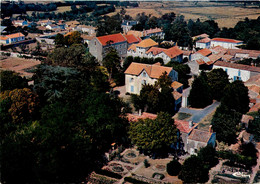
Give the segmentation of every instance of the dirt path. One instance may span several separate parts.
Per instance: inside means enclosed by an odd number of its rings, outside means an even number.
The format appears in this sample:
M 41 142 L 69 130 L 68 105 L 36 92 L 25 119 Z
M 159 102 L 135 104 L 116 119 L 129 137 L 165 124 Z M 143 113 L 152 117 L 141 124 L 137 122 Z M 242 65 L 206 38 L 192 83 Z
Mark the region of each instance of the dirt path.
M 256 166 L 252 168 L 252 173 L 250 177 L 250 184 L 253 183 L 255 177 L 258 170 L 259 170 L 260 162 L 260 154 L 259 156 L 260 151 L 258 148 L 257 151 L 258 149 L 257 157 L 258 155 L 257 164 Z
M 214 175 L 219 171 L 220 171 L 221 168 L 223 163 L 224 163 L 225 160 L 220 160 L 219 162 L 215 167 L 211 168 L 211 170 L 209 172 L 209 179 L 207 183 L 208 184 L 210 184 L 213 179 L 214 179 Z

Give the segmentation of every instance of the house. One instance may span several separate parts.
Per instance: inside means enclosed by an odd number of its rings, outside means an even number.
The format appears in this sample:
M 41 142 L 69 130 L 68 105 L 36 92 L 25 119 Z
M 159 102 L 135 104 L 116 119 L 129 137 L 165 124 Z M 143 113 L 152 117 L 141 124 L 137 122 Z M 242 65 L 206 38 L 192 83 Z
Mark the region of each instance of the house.
M 134 35 L 134 36 L 142 38 L 144 36 L 142 31 L 139 31 L 131 30 L 129 31 L 125 34 L 130 35 Z
M 207 38 L 210 36 L 208 34 L 204 33 L 203 34 L 197 35 L 192 37 L 193 41 L 194 40 L 200 39 Z
M 76 30 L 82 32 L 83 33 L 87 33 L 89 35 L 96 35 L 96 30 L 97 28 L 92 26 L 86 25 L 78 25 L 76 28 Z
M 184 50 L 183 53 L 183 59 L 185 63 L 185 60 L 184 60 L 186 57 L 188 62 L 189 60 L 190 62 L 191 58 L 192 51 Z
M 14 26 L 28 26 L 28 22 L 25 20 L 14 20 L 13 23 Z
M 156 47 L 152 47 L 148 50 L 145 53 L 144 57 L 153 58 L 162 58 L 164 62 L 164 64 L 167 64 L 169 62 L 173 62 L 173 61 L 181 63 L 183 60 L 183 51 L 178 48 L 178 46 L 175 46 L 168 49 L 160 48 Z
M 91 36 L 83 34 L 81 36 L 83 39 L 83 43 L 85 43 L 89 44 L 92 39 L 96 37 L 95 36 Z
M 127 40 L 128 45 L 128 49 L 131 45 L 136 44 L 137 44 L 142 41 L 140 37 L 136 37 L 135 35 L 123 35 Z
M 157 46 L 158 46 L 158 43 L 157 43 L 151 39 L 150 38 L 148 39 L 142 40 L 140 43 L 131 45 L 128 49 L 127 52 L 127 56 L 140 57 L 147 57 L 146 52 L 147 51 L 152 47 Z
M 141 88 L 142 90 L 142 85 L 149 84 L 153 85 L 159 78 L 165 71 L 172 80 L 173 81 L 177 81 L 178 79 L 178 73 L 170 67 L 160 66 L 159 62 L 151 65 L 152 64 L 145 64 L 132 62 L 125 72 L 125 80 L 126 92 L 134 94 L 140 94 Z
M 250 120 L 254 120 L 254 117 L 249 115 L 244 115 L 246 114 L 242 115 L 241 122 L 243 128 L 244 126 L 247 130 L 248 126 Z
M 151 28 L 148 30 L 144 30 L 143 33 L 144 38 L 142 39 L 153 37 L 153 36 L 163 40 L 165 35 L 165 34 L 162 29 L 158 28 L 151 29 Z
M 205 38 L 204 38 L 200 40 L 196 41 L 196 48 L 201 48 L 202 49 L 206 48 L 209 49 L 210 47 L 211 39 L 207 37 Z
M 4 35 L 0 36 L 0 43 L 3 44 L 11 44 L 25 40 L 25 35 L 23 35 L 23 34 L 19 32 L 20 33 L 16 33 L 8 35 Z
M 39 21 L 36 23 L 39 24 L 41 26 L 45 26 L 55 23 L 55 21 L 51 20 L 47 19 L 49 20 L 45 20 Z
M 218 62 L 214 63 L 213 69 L 217 68 L 221 68 L 225 71 L 226 71 L 231 81 L 240 80 L 241 80 L 244 82 L 248 80 L 253 76 L 260 74 L 260 68 L 252 66 L 239 64 L 226 62 L 220 61 L 216 61 Z
M 121 58 L 126 56 L 127 52 L 128 45 L 132 43 L 136 43 L 139 42 L 139 39 L 135 37 L 130 36 L 126 37 L 123 34 L 119 33 L 118 34 L 114 34 L 103 36 L 93 38 L 89 43 L 89 52 L 100 61 L 102 61 L 106 53 L 107 48 L 112 47 L 116 49 L 118 53 Z
M 123 28 L 123 33 L 126 34 L 127 34 L 127 32 L 131 30 L 132 27 L 138 23 L 138 21 L 133 21 L 123 20 L 122 24 L 121 25 L 122 30 Z
M 210 42 L 211 47 L 220 46 L 221 46 L 228 49 L 236 49 L 238 45 L 239 46 L 243 44 L 243 41 L 231 39 L 223 38 L 214 38 L 212 39 L 211 40 L 211 44 Z
M 46 29 L 52 30 L 61 28 L 57 25 L 55 24 L 50 24 L 46 26 Z
M 205 147 L 208 145 L 212 145 L 210 146 L 215 147 L 216 137 L 216 133 L 213 132 L 211 125 L 210 124 L 209 131 L 201 130 L 197 129 L 197 127 L 194 128 L 188 136 L 187 141 L 187 152 L 192 155 L 197 153 L 200 149 L 201 148 Z
M 227 52 L 225 52 L 229 55 L 233 56 L 235 58 L 244 59 L 253 58 L 251 59 L 256 59 L 260 57 L 260 51 L 258 50 L 254 50 L 238 49 L 227 49 Z
M 206 48 L 199 50 L 191 55 L 191 60 L 197 60 L 202 58 L 207 57 L 212 54 L 212 51 Z
M 173 90 L 173 92 L 172 93 L 175 100 L 175 111 L 177 112 L 181 106 L 182 104 L 182 96 L 183 88 L 183 84 L 176 81 L 173 81 L 171 85 L 171 86 Z
M 66 29 L 73 29 L 80 25 L 80 22 L 79 22 L 75 20 L 73 21 L 69 21 L 65 22 L 65 25 Z

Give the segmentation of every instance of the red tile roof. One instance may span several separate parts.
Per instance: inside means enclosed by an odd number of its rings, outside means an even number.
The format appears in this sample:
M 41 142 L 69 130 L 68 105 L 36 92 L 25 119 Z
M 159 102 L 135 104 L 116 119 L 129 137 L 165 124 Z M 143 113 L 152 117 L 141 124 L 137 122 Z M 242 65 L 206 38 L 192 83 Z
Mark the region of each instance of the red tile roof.
M 145 30 L 144 33 L 145 36 L 150 34 L 155 33 L 162 32 L 162 29 L 158 28 L 153 29 Z
M 243 42 L 243 41 L 231 39 L 223 38 L 214 38 L 210 40 L 215 41 L 222 42 L 235 43 L 239 43 Z
M 148 39 L 142 40 L 140 43 L 136 44 L 136 46 L 144 48 L 153 47 L 151 46 L 156 46 L 159 44 L 157 43 L 153 40 L 149 38 Z
M 166 50 L 167 50 L 167 49 L 155 47 L 151 47 L 150 49 L 146 51 L 146 54 L 150 53 L 150 52 L 154 55 L 156 55 Z
M 171 86 L 173 89 L 177 89 L 183 86 L 183 84 L 179 82 L 175 81 L 173 82 L 172 82 Z
M 136 44 L 132 44 L 128 49 L 129 52 L 131 50 L 136 51 Z
M 209 37 L 209 35 L 205 33 L 198 35 L 192 37 L 193 39 L 200 38 L 200 37 L 203 38 Z
M 132 34 L 130 35 L 123 35 L 126 39 L 129 44 L 133 43 L 137 43 L 141 41 L 140 40 L 142 39 L 138 38 Z
M 175 47 L 172 47 L 168 49 L 165 51 L 164 51 L 170 58 L 174 58 L 184 53 L 183 52 L 183 51 L 178 48 L 178 46 L 173 46 Z
M 209 49 L 205 48 L 203 49 L 202 49 L 196 52 L 197 53 L 198 53 L 204 56 L 208 56 L 212 53 Z
M 250 58 L 251 57 L 259 57 L 260 55 L 260 51 L 258 50 L 253 50 L 239 49 L 228 49 L 227 52 L 227 54 L 234 56 L 237 54 L 248 54 Z
M 249 111 L 250 112 L 257 112 L 260 108 L 260 103 L 256 103 Z
M 166 67 L 155 64 L 152 65 L 139 63 L 132 62 L 125 72 L 125 74 L 138 75 L 144 70 L 146 71 L 149 76 L 149 77 L 158 79 L 164 72 L 167 72 L 168 75 L 172 70 L 172 67 Z
M 140 119 L 148 119 L 146 118 L 151 119 L 156 119 L 157 117 L 157 115 L 155 114 L 144 112 L 140 115 L 138 114 L 132 114 L 128 113 L 127 115 L 128 121 L 135 122 L 139 120 Z
M 211 41 L 211 39 L 207 37 L 203 39 L 202 39 L 196 42 L 201 43 L 207 43 Z
M 181 98 L 182 96 L 182 94 L 176 91 L 173 91 L 172 93 L 175 100 L 177 100 Z
M 188 139 L 201 142 L 207 143 L 209 140 L 212 134 L 211 132 L 207 131 L 200 130 L 196 129 L 194 129 L 189 136 Z
M 175 118 L 174 123 L 181 133 L 188 133 L 198 125 L 199 124 L 194 124 L 190 129 L 189 124 L 189 122 L 188 121 L 180 120 L 176 120 Z
M 107 35 L 98 37 L 97 38 L 103 46 L 106 46 L 107 44 L 107 42 L 112 41 L 112 43 L 117 43 L 126 41 L 126 38 L 120 33 L 116 34 Z
M 252 66 L 239 64 L 227 62 L 219 61 L 218 60 L 215 64 L 216 66 L 220 66 L 232 68 L 243 70 L 244 70 L 255 72 L 259 72 L 260 74 L 260 67 L 256 67 Z
M 259 94 L 260 92 L 260 86 L 252 85 L 253 86 L 249 86 L 248 89 L 254 92 Z

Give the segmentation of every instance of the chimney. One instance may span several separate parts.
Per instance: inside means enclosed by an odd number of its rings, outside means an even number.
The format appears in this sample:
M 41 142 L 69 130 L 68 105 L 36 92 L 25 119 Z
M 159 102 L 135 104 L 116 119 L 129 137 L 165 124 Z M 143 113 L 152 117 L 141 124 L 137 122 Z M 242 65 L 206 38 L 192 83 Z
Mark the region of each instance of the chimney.
M 189 128 L 191 129 L 193 126 L 193 122 L 191 121 L 189 121 Z
M 142 111 L 143 110 L 139 109 L 138 114 L 140 117 L 142 115 Z
M 212 133 L 213 133 L 212 125 L 210 125 L 209 128 L 209 132 Z

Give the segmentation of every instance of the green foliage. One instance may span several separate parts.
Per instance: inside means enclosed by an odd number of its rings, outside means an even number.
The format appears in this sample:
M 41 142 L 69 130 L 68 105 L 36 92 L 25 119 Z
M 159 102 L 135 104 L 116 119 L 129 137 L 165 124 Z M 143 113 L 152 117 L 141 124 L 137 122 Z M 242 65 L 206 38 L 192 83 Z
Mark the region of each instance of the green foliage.
M 235 143 L 237 135 L 236 134 L 238 130 L 237 127 L 241 119 L 241 115 L 238 113 L 221 104 L 217 109 L 214 115 L 211 123 L 212 125 L 213 130 L 216 132 L 216 138 L 218 141 L 222 141 L 229 144 Z
M 123 71 L 125 71 L 130 65 L 134 60 L 133 56 L 127 56 L 124 61 L 123 66 Z
M 146 169 L 147 168 L 151 165 L 150 164 L 146 158 L 143 162 Z
M 166 169 L 168 174 L 172 176 L 177 176 L 181 170 L 181 164 L 176 160 L 174 159 L 167 164 L 167 168 Z
M 142 182 L 144 181 L 137 180 L 131 177 L 126 177 L 125 176 L 124 181 L 133 183 L 134 184 L 149 184 L 146 182 Z
M 224 88 L 225 93 L 221 101 L 222 106 L 226 106 L 230 109 L 232 109 L 236 111 L 237 112 L 244 114 L 248 112 L 249 108 L 249 102 L 248 89 L 241 80 L 237 80 L 226 86 L 225 90 Z
M 107 170 L 98 169 L 94 171 L 98 174 L 99 174 L 114 178 L 119 179 L 123 178 L 122 177 L 121 175 Z
M 185 160 L 180 173 L 178 177 L 185 183 L 203 183 L 207 182 L 209 178 L 208 175 L 208 169 L 204 167 L 203 163 L 199 157 L 194 155 L 191 155 L 190 157 Z
M 190 77 L 189 75 L 191 71 L 189 66 L 186 64 L 184 64 L 176 62 L 169 62 L 166 66 L 172 67 L 177 73 L 178 71 L 178 81 L 184 85 L 184 89 L 185 88 L 189 87 L 188 80 Z
M 148 152 L 153 153 L 167 153 L 167 151 L 172 143 L 176 141 L 177 135 L 177 129 L 172 118 L 169 114 L 160 112 L 162 113 L 159 113 L 156 119 L 155 120 L 149 119 L 140 120 L 137 122 L 132 122 L 130 125 L 129 132 L 129 136 L 132 141 L 132 143 L 136 145 L 138 148 L 143 150 L 148 153 Z
M 259 141 L 260 139 L 260 120 L 259 116 L 260 112 L 258 112 L 257 116 L 254 117 L 254 120 L 250 121 L 248 127 L 248 132 L 254 135 L 254 139 L 257 141 Z
M 104 20 L 99 22 L 98 26 L 97 27 L 97 36 L 101 36 L 105 35 L 118 33 L 122 32 L 121 24 L 122 22 L 122 17 L 118 12 L 116 15 L 112 16 L 104 16 Z
M 191 106 L 192 107 L 199 108 L 203 108 L 211 104 L 212 102 L 212 100 L 211 91 L 207 81 L 207 77 L 205 73 L 202 72 L 199 77 L 195 78 L 195 79 L 192 84 L 192 86 L 189 97 L 188 98 L 189 103 Z
M 28 82 L 26 78 L 24 77 L 19 76 L 18 74 L 12 71 L 0 71 L 0 78 L 1 82 L 0 91 L 2 92 L 6 90 L 13 90 L 17 88 L 19 89 L 28 87 Z
M 216 150 L 210 145 L 209 145 L 205 147 L 200 149 L 200 152 L 199 150 L 198 156 L 202 161 L 204 165 L 204 167 L 208 168 L 210 171 L 210 167 L 211 168 L 217 165 L 218 164 L 218 160 Z
M 207 72 L 208 84 L 211 89 L 213 99 L 220 101 L 223 96 L 225 91 L 223 90 L 229 83 L 229 81 L 227 73 L 222 69 L 213 69 L 213 70 L 208 73 Z

